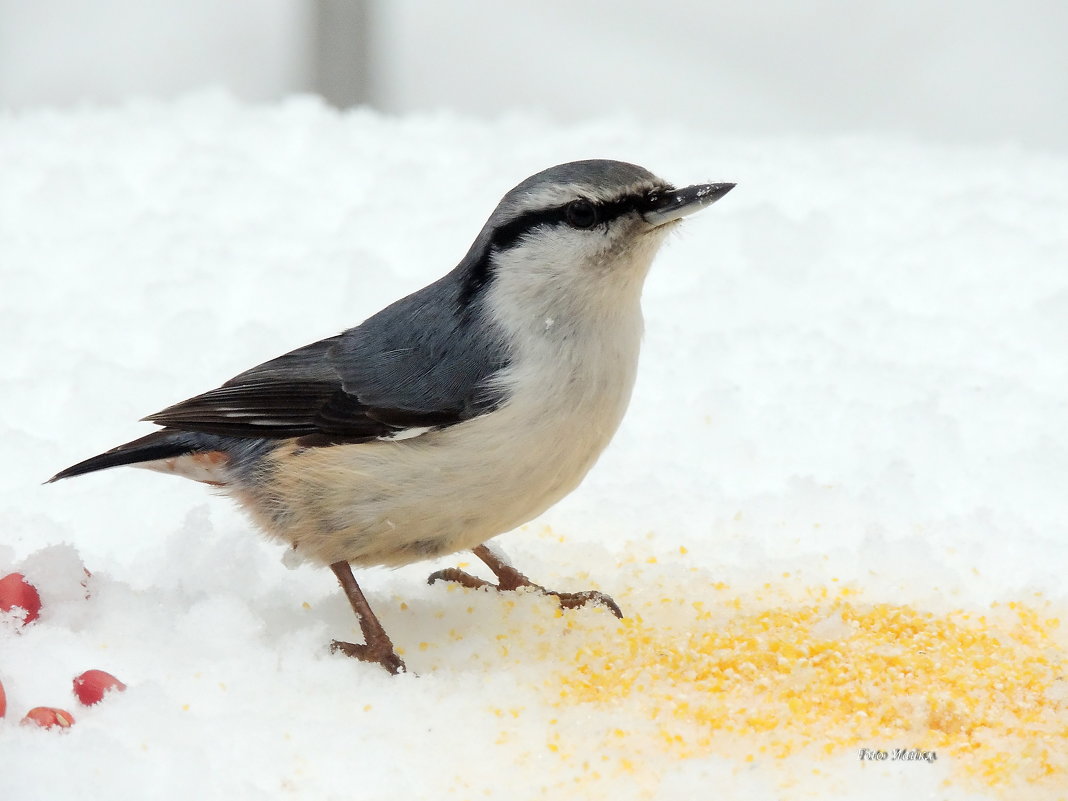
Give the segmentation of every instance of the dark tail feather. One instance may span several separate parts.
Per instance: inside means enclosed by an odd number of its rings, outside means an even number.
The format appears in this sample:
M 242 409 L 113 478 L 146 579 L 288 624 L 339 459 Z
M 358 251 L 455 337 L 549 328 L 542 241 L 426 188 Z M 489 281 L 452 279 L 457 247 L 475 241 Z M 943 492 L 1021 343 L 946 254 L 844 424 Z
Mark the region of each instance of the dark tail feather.
M 196 435 L 191 436 L 187 433 L 164 429 L 119 446 L 60 471 L 45 483 L 50 483 L 63 479 L 113 467 L 175 457 L 191 453 L 203 449 L 203 445 L 198 446 Z

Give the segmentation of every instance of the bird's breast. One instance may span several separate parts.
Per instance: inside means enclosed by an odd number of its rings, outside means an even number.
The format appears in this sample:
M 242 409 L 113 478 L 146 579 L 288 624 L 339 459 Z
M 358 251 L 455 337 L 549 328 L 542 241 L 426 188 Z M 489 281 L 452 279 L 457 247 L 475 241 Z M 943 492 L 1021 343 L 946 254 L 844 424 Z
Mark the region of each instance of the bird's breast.
M 493 411 L 449 427 L 404 440 L 303 449 L 281 447 L 272 455 L 268 482 L 253 513 L 269 532 L 298 546 L 299 550 L 320 561 L 396 565 L 470 548 L 533 519 L 573 490 L 585 476 L 616 432 L 629 400 L 637 366 L 637 337 L 631 342 L 587 342 L 585 353 L 550 348 L 523 354 L 500 377 L 506 400 Z

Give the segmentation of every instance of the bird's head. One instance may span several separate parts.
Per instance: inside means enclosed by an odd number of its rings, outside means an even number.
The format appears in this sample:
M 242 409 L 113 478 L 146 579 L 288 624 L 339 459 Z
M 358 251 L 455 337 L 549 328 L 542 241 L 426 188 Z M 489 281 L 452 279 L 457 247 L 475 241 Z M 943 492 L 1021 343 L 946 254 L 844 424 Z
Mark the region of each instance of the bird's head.
M 636 305 L 650 264 L 665 235 L 681 218 L 715 202 L 735 185 L 730 183 L 701 184 L 678 189 L 637 165 L 611 160 L 585 160 L 557 165 L 527 178 L 504 196 L 486 224 L 465 261 L 468 271 L 468 298 L 484 291 L 492 305 L 525 309 L 537 316 L 595 314 L 621 305 Z

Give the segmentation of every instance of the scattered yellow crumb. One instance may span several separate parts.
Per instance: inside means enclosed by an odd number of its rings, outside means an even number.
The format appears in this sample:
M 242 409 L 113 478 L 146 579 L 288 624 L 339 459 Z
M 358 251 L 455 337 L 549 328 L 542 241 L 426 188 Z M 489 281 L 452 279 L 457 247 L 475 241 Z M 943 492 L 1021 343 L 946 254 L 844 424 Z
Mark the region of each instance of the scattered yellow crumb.
M 579 617 L 582 634 L 551 686 L 560 709 L 586 703 L 612 709 L 622 703 L 635 704 L 660 727 L 657 743 L 679 759 L 727 751 L 750 763 L 758 752 L 780 759 L 802 752 L 833 756 L 857 748 L 914 748 L 937 752 L 938 762 L 948 762 L 956 777 L 981 782 L 1010 798 L 1018 786 L 1068 787 L 1068 662 L 1059 618 L 1022 602 L 993 603 L 988 615 L 959 610 L 939 614 L 906 604 L 861 602 L 859 590 L 832 579 L 832 586 L 806 589 L 801 600 L 778 596 L 768 584 L 754 596 L 677 602 L 666 622 L 645 622 L 636 608 L 613 628 Z M 632 735 L 619 727 L 607 732 L 614 740 Z M 654 602 L 647 614 L 664 605 Z

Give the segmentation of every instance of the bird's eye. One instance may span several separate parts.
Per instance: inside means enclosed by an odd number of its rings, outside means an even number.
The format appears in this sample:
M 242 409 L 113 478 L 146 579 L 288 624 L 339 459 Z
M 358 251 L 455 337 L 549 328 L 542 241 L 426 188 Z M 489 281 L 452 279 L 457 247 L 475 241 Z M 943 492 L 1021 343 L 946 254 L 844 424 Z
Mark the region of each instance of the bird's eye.
M 565 217 L 566 221 L 571 227 L 579 229 L 589 229 L 594 227 L 598 221 L 597 208 L 587 200 L 579 199 L 568 204 L 565 208 Z

